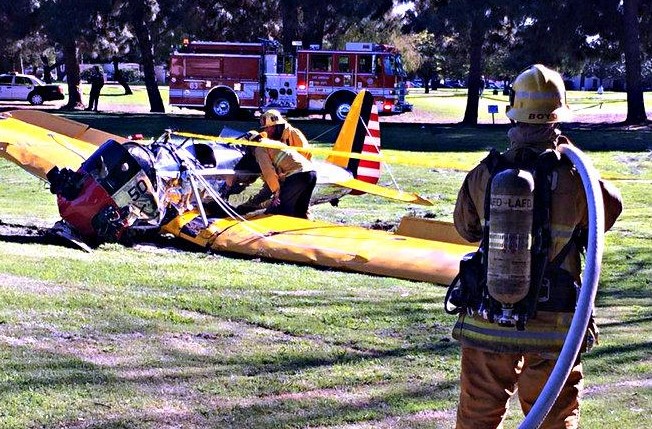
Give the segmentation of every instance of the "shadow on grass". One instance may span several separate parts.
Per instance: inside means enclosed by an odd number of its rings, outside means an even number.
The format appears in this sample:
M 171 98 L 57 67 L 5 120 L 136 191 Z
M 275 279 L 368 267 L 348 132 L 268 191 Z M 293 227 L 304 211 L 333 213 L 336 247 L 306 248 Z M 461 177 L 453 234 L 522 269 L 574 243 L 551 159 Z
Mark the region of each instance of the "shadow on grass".
M 583 359 L 587 361 L 594 361 L 591 365 L 592 369 L 597 364 L 601 366 L 602 370 L 607 371 L 615 371 L 618 367 L 624 371 L 631 368 L 631 365 L 637 362 L 641 362 L 652 357 L 652 341 L 642 341 L 634 343 L 609 346 L 599 346 L 583 356 Z
M 245 428 L 299 427 L 372 421 L 409 414 L 416 408 L 435 409 L 443 405 L 449 409 L 454 403 L 457 392 L 457 382 L 450 380 L 437 381 L 422 375 L 413 380 L 362 382 L 353 384 L 349 381 L 326 389 L 310 388 L 294 391 L 283 387 L 289 379 L 296 386 L 302 385 L 303 374 L 311 368 L 363 362 L 415 354 L 452 352 L 453 347 L 447 345 L 422 345 L 370 354 L 338 354 L 330 358 L 320 358 L 300 355 L 281 358 L 277 364 L 267 365 L 248 358 L 246 353 L 225 359 L 213 356 L 202 356 L 164 348 L 157 359 L 143 358 L 143 365 L 115 365 L 103 366 L 90 363 L 64 352 L 58 353 L 36 349 L 28 345 L 4 348 L 0 392 L 6 398 L 13 398 L 6 412 L 13 413 L 27 406 L 34 414 L 25 417 L 29 423 L 53 427 L 64 423 L 67 428 L 99 428 L 220 427 Z M 207 382 L 230 386 L 237 394 L 233 397 L 204 390 Z M 58 398 L 56 406 L 64 415 L 58 415 L 51 410 L 44 414 L 39 411 L 40 405 L 47 409 L 53 405 L 44 399 L 33 402 L 32 395 Z M 59 402 L 69 400 L 68 404 Z
M 407 387 L 393 392 L 385 396 L 381 393 L 373 395 L 366 399 L 311 396 L 286 398 L 262 397 L 246 402 L 242 405 L 229 405 L 213 403 L 203 405 L 187 404 L 183 411 L 171 412 L 176 410 L 151 410 L 118 417 L 112 417 L 104 421 L 80 423 L 76 421 L 65 422 L 65 427 L 71 429 L 124 429 L 169 427 L 200 428 L 234 428 L 263 429 L 276 428 L 327 427 L 333 425 L 348 425 L 358 423 L 382 426 L 383 420 L 390 419 L 402 423 L 395 427 L 407 428 L 432 427 L 433 422 L 443 423 L 454 419 L 453 412 L 448 410 L 433 412 L 431 416 L 423 417 L 412 417 L 413 412 L 411 408 L 427 407 L 429 403 L 446 401 L 456 395 L 455 383 L 443 383 L 436 385 L 428 385 L 421 387 Z M 340 395 L 349 396 L 347 392 L 340 392 Z M 449 425 L 435 427 L 453 427 L 451 422 Z
M 644 317 L 633 319 L 616 322 L 602 323 L 599 325 L 601 328 L 614 327 L 630 326 L 635 325 L 644 324 L 652 321 L 652 316 Z
M 626 304 L 626 300 L 634 300 L 641 301 L 648 304 L 652 304 L 652 291 L 649 287 L 649 280 L 645 274 L 652 265 L 652 254 L 650 254 L 648 247 L 639 247 L 627 246 L 625 254 L 612 252 L 607 254 L 607 256 L 603 262 L 603 267 L 616 267 L 615 271 L 610 271 L 608 279 L 602 281 L 597 293 L 596 304 L 600 306 L 607 306 L 613 303 L 620 301 L 620 305 Z
M 12 392 L 16 393 L 26 390 L 36 390 L 67 386 L 105 385 L 114 381 L 112 377 L 100 367 L 71 355 L 64 355 L 51 352 L 36 350 L 26 346 L 13 348 L 11 359 L 6 358 L 0 365 L 4 378 L 0 383 L 0 393 Z

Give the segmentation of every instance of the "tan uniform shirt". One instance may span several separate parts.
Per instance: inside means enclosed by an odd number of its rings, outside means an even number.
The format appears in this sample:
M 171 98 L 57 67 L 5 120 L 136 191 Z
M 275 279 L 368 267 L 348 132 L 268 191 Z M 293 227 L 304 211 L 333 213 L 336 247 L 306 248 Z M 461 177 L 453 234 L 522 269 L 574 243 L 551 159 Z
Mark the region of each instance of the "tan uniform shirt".
M 301 148 L 305 147 L 308 148 L 310 147 L 308 141 L 302 132 L 288 124 L 287 123 L 281 136 L 280 141 L 292 147 Z M 303 155 L 306 159 L 310 160 L 312 156 L 310 152 L 304 151 L 299 150 L 299 153 Z
M 276 193 L 280 188 L 280 183 L 287 177 L 293 174 L 300 172 L 314 171 L 312 163 L 302 155 L 291 149 L 283 149 L 283 150 L 259 147 L 256 147 L 254 152 L 264 180 L 272 192 Z

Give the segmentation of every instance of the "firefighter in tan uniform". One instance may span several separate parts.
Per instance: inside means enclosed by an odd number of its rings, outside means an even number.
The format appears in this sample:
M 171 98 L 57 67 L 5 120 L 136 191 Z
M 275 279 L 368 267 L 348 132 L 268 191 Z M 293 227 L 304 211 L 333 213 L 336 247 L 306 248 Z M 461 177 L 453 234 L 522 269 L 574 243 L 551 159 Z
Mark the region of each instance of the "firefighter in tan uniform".
M 302 148 L 309 148 L 309 144 L 303 133 L 289 124 L 282 116 L 278 110 L 270 109 L 262 114 L 260 118 L 260 133 L 253 131 L 247 133 L 246 139 L 253 141 L 259 141 L 263 138 L 268 138 L 285 144 L 293 148 L 297 148 L 298 152 L 289 152 L 285 155 L 283 151 L 272 153 L 272 149 L 264 151 L 257 149 L 253 151 L 261 168 L 265 183 L 262 189 L 248 201 L 245 205 L 253 207 L 267 207 L 266 213 L 283 214 L 298 217 L 307 218 L 309 200 L 316 181 L 316 172 L 308 173 L 311 156 L 311 152 L 299 150 Z M 292 171 L 274 171 L 280 168 L 288 168 L 288 162 L 276 162 L 281 158 L 288 159 L 288 153 L 290 158 L 295 159 L 294 167 L 301 165 L 301 174 L 294 177 L 284 186 L 282 193 L 280 185 Z M 299 182 L 301 178 L 306 179 L 305 183 Z M 281 193 L 285 194 L 282 199 Z M 270 160 L 275 164 L 270 164 Z M 303 196 L 299 196 L 303 192 Z
M 536 312 L 518 328 L 499 323 L 508 313 L 491 314 L 491 307 L 485 300 L 480 308 L 460 312 L 452 334 L 462 345 L 460 392 L 456 428 L 461 429 L 501 428 L 507 409 L 508 400 L 517 390 L 521 408 L 528 413 L 550 375 L 562 346 L 574 312 L 576 289 L 580 281 L 580 261 L 581 241 L 575 233 L 588 225 L 588 207 L 581 179 L 572 165 L 561 158 L 550 170 L 547 223 L 549 240 L 543 255 L 547 267 L 554 266 L 557 274 L 544 277 L 545 287 L 536 290 L 535 299 Z M 499 159 L 513 166 L 539 157 L 543 152 L 555 154 L 558 144 L 572 144 L 557 128 L 557 123 L 568 120 L 569 114 L 562 77 L 556 72 L 537 64 L 520 74 L 515 81 L 507 115 L 516 125 L 508 131 L 510 147 Z M 488 158 L 468 173 L 459 192 L 454 213 L 454 223 L 459 233 L 470 242 L 488 241 L 487 254 L 506 234 L 492 235 L 491 231 L 495 226 L 485 214 L 498 200 L 487 186 L 492 183 L 492 164 Z M 579 424 L 579 395 L 583 386 L 582 366 L 579 356 L 553 407 L 542 424 L 541 428 L 577 428 Z M 622 209 L 621 195 L 615 187 L 601 180 L 600 184 L 604 200 L 606 231 L 614 224 Z M 585 352 L 597 339 L 597 329 L 592 321 L 585 339 Z M 489 286 L 490 270 L 485 264 L 484 279 Z M 508 281 L 504 272 L 496 274 Z M 518 243 L 513 241 L 511 245 L 518 247 Z

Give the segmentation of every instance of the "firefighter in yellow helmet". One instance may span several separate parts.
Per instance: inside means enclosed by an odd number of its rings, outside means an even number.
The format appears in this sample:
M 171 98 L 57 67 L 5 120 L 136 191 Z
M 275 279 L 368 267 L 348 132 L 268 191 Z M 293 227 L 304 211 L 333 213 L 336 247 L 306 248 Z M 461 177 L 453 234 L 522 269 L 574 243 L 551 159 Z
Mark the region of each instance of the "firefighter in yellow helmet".
M 300 148 L 309 147 L 309 143 L 304 135 L 301 131 L 294 127 L 284 118 L 278 110 L 274 109 L 270 109 L 263 113 L 260 118 L 261 130 L 265 132 L 268 138 L 279 141 L 293 147 Z M 311 155 L 308 151 L 298 151 L 308 159 L 310 159 Z
M 493 429 L 502 427 L 509 399 L 517 390 L 521 408 L 528 413 L 552 371 L 574 313 L 576 291 L 580 281 L 580 255 L 583 240 L 582 232 L 588 225 L 588 206 L 581 180 L 573 165 L 562 159 L 557 151 L 558 146 L 573 144 L 559 130 L 558 123 L 570 119 L 563 81 L 558 73 L 537 63 L 524 71 L 514 81 L 507 116 L 516 123 L 508 132 L 509 149 L 502 153 L 494 151 L 467 175 L 459 191 L 454 212 L 455 227 L 467 241 L 481 242 L 480 251 L 460 269 L 460 283 L 451 285 L 446 299 L 448 312 L 459 314 L 452 335 L 462 346 L 459 406 L 457 413 L 457 429 Z M 579 424 L 579 394 L 583 386 L 582 366 L 579 356 L 556 401 L 541 428 L 577 428 Z M 609 183 L 601 180 L 605 212 L 605 231 L 612 226 L 623 209 L 619 191 Z M 585 338 L 584 352 L 597 340 L 597 327 L 591 322 Z M 520 225 L 525 217 L 531 220 L 523 234 L 510 233 L 510 228 Z M 527 292 L 513 299 L 515 290 L 501 290 L 505 285 Z M 519 183 L 511 195 L 504 183 Z M 512 182 L 500 180 L 510 175 Z M 451 302 L 455 311 L 448 310 Z M 500 283 L 496 289 L 495 278 Z

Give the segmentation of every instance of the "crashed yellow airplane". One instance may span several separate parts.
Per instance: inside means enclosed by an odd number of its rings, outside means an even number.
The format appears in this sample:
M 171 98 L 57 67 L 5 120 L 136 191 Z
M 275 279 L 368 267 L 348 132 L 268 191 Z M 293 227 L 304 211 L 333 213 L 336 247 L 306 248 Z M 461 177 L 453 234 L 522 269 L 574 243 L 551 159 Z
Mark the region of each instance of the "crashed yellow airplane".
M 261 206 L 251 206 L 259 173 L 247 156 L 246 145 L 260 145 L 288 148 L 280 143 L 269 140 L 254 142 L 239 139 L 167 132 L 152 143 L 142 144 L 63 118 L 37 111 L 20 110 L 2 114 L 0 121 L 0 155 L 49 183 L 52 192 L 56 194 L 63 225 L 66 235 L 78 237 L 90 244 L 121 240 L 132 231 L 151 230 L 167 233 L 214 251 L 226 251 L 261 257 L 394 277 L 448 284 L 457 275 L 460 258 L 476 249 L 460 238 L 450 224 L 427 219 L 403 218 L 396 233 L 261 213 Z M 318 174 L 318 184 L 313 195 L 313 202 L 318 203 L 340 198 L 350 192 L 374 194 L 413 204 L 431 204 L 417 195 L 386 188 L 376 184 L 380 175 L 380 129 L 372 97 L 363 90 L 355 100 L 334 146 L 326 160 L 314 160 Z M 308 148 L 315 156 L 325 149 Z

